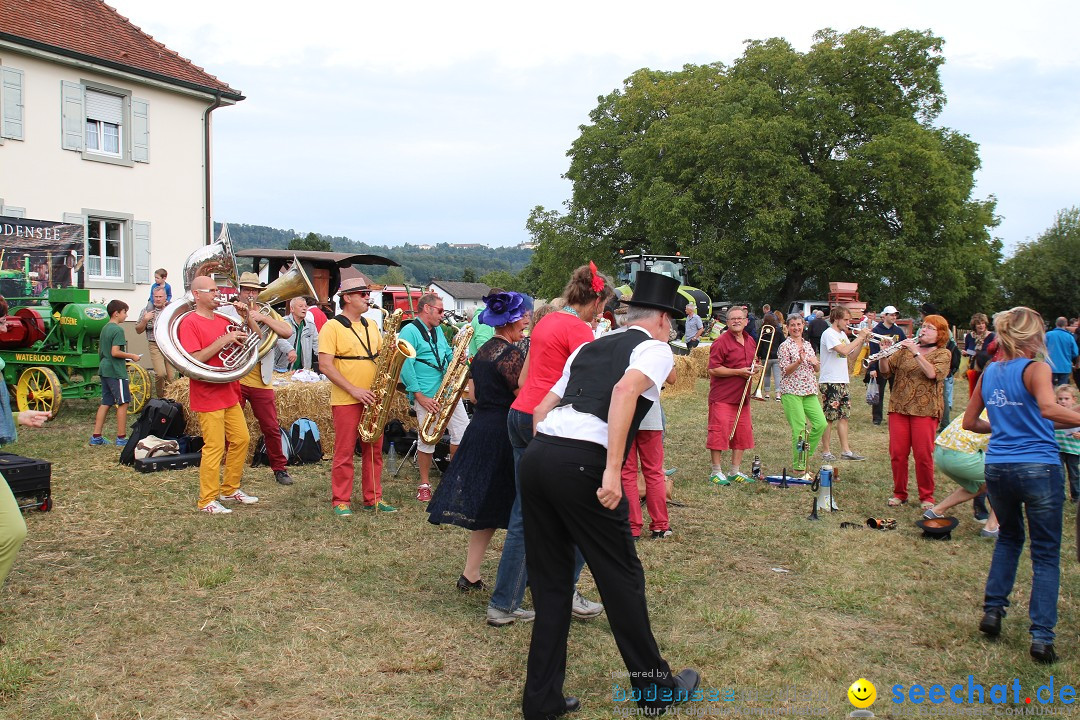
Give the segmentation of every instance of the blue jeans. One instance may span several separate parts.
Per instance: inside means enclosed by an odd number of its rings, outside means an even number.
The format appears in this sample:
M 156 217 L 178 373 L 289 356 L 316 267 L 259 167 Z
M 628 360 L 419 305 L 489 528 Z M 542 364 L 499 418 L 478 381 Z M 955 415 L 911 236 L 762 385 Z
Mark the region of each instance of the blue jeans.
M 1080 455 L 1069 453 L 1060 452 L 1059 455 L 1065 468 L 1066 474 L 1068 479 L 1070 495 L 1071 500 L 1076 501 L 1080 498 Z
M 1065 385 L 1069 384 L 1070 376 L 1069 372 L 1060 373 L 1052 372 L 1052 383 L 1055 388 L 1061 385 Z
M 943 415 L 940 421 L 938 432 L 943 431 L 951 421 L 951 411 L 953 402 L 954 390 L 954 376 L 948 376 L 944 381 L 943 391 L 944 409 Z
M 1009 607 L 1008 598 L 1013 588 L 1018 562 L 1025 541 L 1024 518 L 1026 513 L 1033 573 L 1029 614 L 1031 622 L 1030 632 L 1034 641 L 1049 643 L 1054 642 L 1060 579 L 1060 552 L 1063 518 L 1063 478 L 1061 464 L 1025 463 L 988 464 L 984 467 L 988 491 L 1000 524 L 1000 533 L 995 546 L 985 590 L 984 609 Z
M 507 427 L 514 458 L 516 493 L 509 519 L 501 557 L 489 606 L 505 612 L 513 612 L 521 605 L 528 581 L 525 559 L 525 549 L 521 505 L 520 474 L 517 469 L 521 458 L 533 437 L 533 416 L 511 408 L 507 420 Z M 575 567 L 574 580 L 576 584 L 584 564 L 584 559 L 579 550 L 575 548 Z

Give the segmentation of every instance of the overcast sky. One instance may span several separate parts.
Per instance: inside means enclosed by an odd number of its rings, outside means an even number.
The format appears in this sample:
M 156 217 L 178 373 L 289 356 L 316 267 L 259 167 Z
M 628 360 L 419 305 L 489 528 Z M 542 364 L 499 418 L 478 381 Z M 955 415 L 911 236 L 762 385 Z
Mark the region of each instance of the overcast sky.
M 1036 0 L 1020 3 L 923 0 L 864 2 L 730 2 L 550 0 L 530 6 L 501 2 L 411 2 L 398 5 L 322 0 L 185 0 L 106 0 L 155 38 L 241 91 L 247 100 L 214 112 L 214 219 L 345 236 L 373 244 L 468 242 L 508 245 L 529 239 L 523 225 L 532 207 L 560 208 L 570 193 L 566 153 L 600 96 L 616 89 L 637 68 L 676 70 L 686 63 L 731 62 L 742 54 L 745 40 L 782 36 L 800 50 L 809 49 L 814 31 L 828 26 L 842 32 L 864 24 L 890 32 L 903 28 L 929 29 L 945 39 L 943 78 L 948 104 L 938 122 L 968 135 L 980 145 L 982 165 L 975 197 L 997 196 L 1001 224 L 996 233 L 1009 249 L 1047 229 L 1058 210 L 1076 204 L 1080 143 L 1080 46 L 1075 37 L 1080 5 L 1075 2 Z

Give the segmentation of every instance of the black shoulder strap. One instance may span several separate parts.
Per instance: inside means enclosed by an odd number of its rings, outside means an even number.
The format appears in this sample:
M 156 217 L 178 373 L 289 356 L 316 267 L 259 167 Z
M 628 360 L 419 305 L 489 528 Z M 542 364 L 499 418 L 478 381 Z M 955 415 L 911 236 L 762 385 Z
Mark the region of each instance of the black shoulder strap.
M 346 328 L 350 329 L 368 355 L 364 356 L 357 356 L 335 355 L 335 359 L 354 360 L 368 360 L 373 361 L 378 357 L 379 353 L 372 353 L 368 344 L 358 335 L 353 327 L 350 319 L 342 314 L 337 314 L 333 319 L 340 323 Z M 368 324 L 365 318 L 361 317 L 361 323 L 366 335 Z
M 423 322 L 419 318 L 415 318 L 411 321 L 417 328 L 426 342 L 431 343 L 431 336 Z

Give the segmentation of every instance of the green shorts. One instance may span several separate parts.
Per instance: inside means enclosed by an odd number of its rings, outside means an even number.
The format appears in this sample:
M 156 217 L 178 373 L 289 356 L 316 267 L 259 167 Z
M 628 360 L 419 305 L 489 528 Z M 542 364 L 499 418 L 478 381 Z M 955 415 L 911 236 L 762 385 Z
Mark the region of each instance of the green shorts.
M 935 445 L 934 459 L 935 469 L 939 470 L 967 491 L 973 493 L 979 493 L 985 483 L 984 468 L 984 454 L 981 450 L 974 453 L 967 453 Z

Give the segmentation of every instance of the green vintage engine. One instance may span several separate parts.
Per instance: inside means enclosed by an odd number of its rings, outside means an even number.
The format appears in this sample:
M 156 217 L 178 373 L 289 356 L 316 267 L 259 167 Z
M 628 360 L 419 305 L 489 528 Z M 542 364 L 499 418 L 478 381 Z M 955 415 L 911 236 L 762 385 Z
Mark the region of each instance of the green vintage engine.
M 99 337 L 109 318 L 105 305 L 90 302 L 89 290 L 77 288 L 49 288 L 47 304 L 21 304 L 13 300 L 6 331 L 0 334 L 0 359 L 4 364 L 3 374 L 6 382 L 13 387 L 12 397 L 19 409 L 44 410 L 55 414 L 59 409 L 62 397 L 73 399 L 89 399 L 100 395 L 101 386 L 97 374 L 99 363 Z M 128 362 L 133 400 L 132 411 L 138 412 L 149 395 L 149 379 L 145 371 L 136 364 Z

